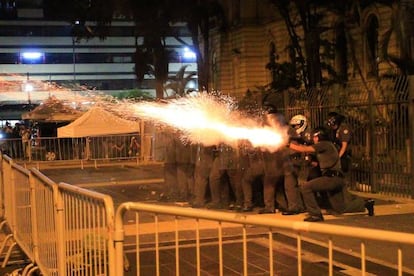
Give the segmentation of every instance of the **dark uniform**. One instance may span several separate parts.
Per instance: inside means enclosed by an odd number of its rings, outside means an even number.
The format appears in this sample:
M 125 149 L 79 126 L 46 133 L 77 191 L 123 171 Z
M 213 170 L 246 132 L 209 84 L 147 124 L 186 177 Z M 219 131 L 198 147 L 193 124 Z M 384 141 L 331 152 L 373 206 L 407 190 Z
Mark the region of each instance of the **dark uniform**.
M 263 155 L 264 166 L 263 189 L 264 205 L 266 206 L 258 213 L 275 213 L 275 201 L 277 201 L 278 209 L 287 210 L 287 205 L 285 195 L 283 182 L 284 172 L 284 167 L 285 153 L 281 150 L 274 152 L 265 151 L 261 154 Z M 271 127 L 278 129 L 288 126 L 284 116 L 276 110 L 270 110 L 265 116 L 265 124 Z
M 239 163 L 239 155 L 238 148 L 234 149 L 227 145 L 221 144 L 218 148 L 216 157 L 214 160 L 211 171 L 210 176 L 211 205 L 208 206 L 211 208 L 225 208 L 230 207 L 230 201 L 232 200 L 230 197 L 232 191 L 235 198 L 235 204 L 239 210 L 241 209 L 242 201 L 242 191 L 241 186 L 242 168 Z
M 340 156 L 341 162 L 342 171 L 346 173 L 349 171 L 351 164 L 351 153 L 349 145 L 351 141 L 352 135 L 352 131 L 348 125 L 344 123 L 345 117 L 342 115 L 335 112 L 331 112 L 328 114 L 327 125 L 332 131 L 330 135 L 330 139 L 336 146 L 340 154 L 343 142 L 348 143 L 344 153 Z
M 192 200 L 194 196 L 194 176 L 196 153 L 196 148 L 193 144 L 187 143 L 183 143 L 180 141 L 176 141 L 176 155 L 177 177 L 178 199 L 185 201 Z
M 344 173 L 348 172 L 350 168 L 351 162 L 350 157 L 351 159 L 351 152 L 349 146 L 349 144 L 351 140 L 352 134 L 351 130 L 349 126 L 343 123 L 342 123 L 335 132 L 334 144 L 336 145 L 338 150 L 340 150 L 342 146 L 342 143 L 345 142 L 348 144 L 347 148 L 344 153 L 341 157 L 341 166 Z
M 216 151 L 216 146 L 209 146 L 207 147 L 200 144 L 197 147 L 194 176 L 194 200 L 192 203 L 192 207 L 199 208 L 204 206 L 206 202 L 206 198 L 210 180 L 210 175 L 213 164 L 215 159 Z
M 177 191 L 176 187 L 177 183 L 177 175 L 176 152 L 176 144 L 177 142 L 176 137 L 176 133 L 172 131 L 166 131 L 161 134 L 159 138 L 163 146 L 164 150 L 164 190 L 159 199 L 165 201 L 174 200 L 175 195 L 173 194 Z
M 253 210 L 253 183 L 260 178 L 262 180 L 264 173 L 264 163 L 263 159 L 262 154 L 258 149 L 252 149 L 247 152 L 248 160 L 248 164 L 242 179 L 242 187 L 244 202 L 243 207 L 243 211 L 249 212 Z
M 301 187 L 301 191 L 309 216 L 304 220 L 309 222 L 318 221 L 323 221 L 323 217 L 319 206 L 315 196 L 315 192 L 327 192 L 328 194 L 329 202 L 333 210 L 338 213 L 353 212 L 362 212 L 367 208 L 369 212 L 369 215 L 373 215 L 373 209 L 374 201 L 369 201 L 365 202 L 363 199 L 353 195 L 351 198 L 347 198 L 346 182 L 342 173 L 339 155 L 337 149 L 333 143 L 329 141 L 327 133 L 323 129 L 319 128 L 315 132 L 314 136 L 319 137 L 319 140 L 314 144 L 309 147 L 313 147 L 321 170 L 322 176 L 315 178 L 304 183 Z M 298 150 L 306 151 L 306 149 L 299 147 Z M 295 146 L 290 146 L 294 148 L 298 148 Z
M 285 215 L 297 214 L 305 210 L 304 204 L 299 190 L 299 184 L 307 179 L 311 170 L 310 163 L 310 155 L 308 154 L 298 152 L 288 149 L 284 150 L 285 154 L 284 163 L 284 186 L 287 199 L 288 206 L 287 211 L 282 213 Z M 299 134 L 292 130 L 294 129 L 289 129 L 289 138 L 299 144 L 306 145 L 311 144 L 311 133 L 308 129 L 304 131 Z
M 329 141 L 321 141 L 311 146 L 315 149 L 316 156 L 322 173 L 322 176 L 313 179 L 304 183 L 301 187 L 301 191 L 306 208 L 309 215 L 308 221 L 322 221 L 323 217 L 319 206 L 315 197 L 315 192 L 338 192 L 342 190 L 346 183 L 343 177 L 340 165 L 340 161 L 337 149 L 333 143 Z M 339 198 L 330 199 L 331 207 L 338 210 L 345 210 L 345 202 Z
M 283 171 L 284 154 L 282 151 L 270 152 L 266 151 L 262 153 L 264 162 L 263 192 L 264 205 L 264 209 L 259 211 L 259 213 L 274 213 L 276 208 L 275 207 L 275 202 L 276 200 L 278 209 L 287 210 L 287 205 L 285 195 L 283 189 L 283 183 L 284 169 Z

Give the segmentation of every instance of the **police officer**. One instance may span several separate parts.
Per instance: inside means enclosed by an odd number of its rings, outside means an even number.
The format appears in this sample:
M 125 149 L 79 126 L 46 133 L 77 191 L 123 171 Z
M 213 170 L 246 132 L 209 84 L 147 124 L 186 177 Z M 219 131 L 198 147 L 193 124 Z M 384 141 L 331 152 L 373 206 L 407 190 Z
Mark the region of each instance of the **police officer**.
M 163 191 L 160 195 L 159 201 L 174 201 L 176 196 L 177 186 L 177 175 L 176 152 L 176 147 L 177 139 L 176 135 L 177 135 L 173 129 L 165 129 L 163 133 L 161 133 L 159 138 L 160 142 L 163 146 L 164 156 L 164 187 Z
M 186 144 L 181 141 L 179 135 L 175 130 L 167 129 L 164 133 L 163 138 L 165 150 L 164 171 L 165 188 L 163 192 L 160 196 L 160 201 L 188 201 L 191 197 L 193 193 L 194 179 L 194 173 L 195 153 L 194 146 L 188 143 Z
M 178 193 L 177 200 L 182 201 L 191 201 L 194 197 L 194 176 L 196 153 L 196 148 L 193 144 L 189 143 L 185 143 L 179 140 L 176 143 L 176 155 L 177 177 L 177 183 Z
M 300 145 L 293 143 L 289 143 L 289 148 L 299 152 L 308 152 L 315 153 L 320 166 L 322 175 L 306 182 L 302 184 L 300 188 L 308 214 L 304 221 L 315 222 L 324 220 L 319 206 L 315 196 L 315 192 L 328 192 L 329 196 L 329 202 L 333 210 L 338 214 L 347 213 L 362 212 L 367 208 L 369 217 L 374 215 L 374 201 L 370 199 L 365 201 L 361 198 L 355 195 L 350 198 L 346 198 L 348 193 L 345 187 L 346 182 L 342 173 L 339 155 L 335 145 L 329 139 L 328 131 L 322 127 L 317 127 L 313 133 L 314 145 Z
M 245 150 L 248 161 L 242 180 L 243 204 L 242 212 L 248 212 L 253 211 L 254 204 L 253 203 L 253 184 L 263 180 L 264 172 L 264 162 L 262 152 L 259 150 L 261 149 L 249 147 L 249 145 L 245 145 Z
M 345 116 L 336 112 L 331 112 L 328 114 L 328 118 L 326 122 L 327 126 L 331 129 L 332 133 L 331 134 L 331 141 L 335 144 L 337 148 L 339 153 L 339 157 L 341 158 L 341 166 L 344 173 L 348 172 L 350 168 L 351 162 L 350 158 L 351 156 L 351 152 L 349 148 L 349 144 L 351 140 L 352 132 L 349 126 L 344 122 Z
M 295 215 L 303 212 L 305 208 L 299 190 L 299 180 L 306 180 L 309 173 L 309 154 L 306 154 L 287 149 L 286 158 L 284 164 L 284 185 L 288 206 L 288 210 L 282 212 L 282 215 Z M 292 117 L 289 122 L 290 128 L 288 132 L 290 140 L 302 145 L 307 145 L 311 144 L 311 132 L 307 118 L 303 115 L 299 114 Z
M 210 182 L 210 177 L 211 171 L 216 155 L 216 146 L 205 146 L 201 144 L 198 144 L 197 147 L 194 176 L 194 199 L 192 203 L 192 208 L 200 208 L 205 206 L 207 199 L 207 194 Z
M 241 186 L 242 168 L 239 163 L 239 153 L 237 147 L 233 148 L 230 146 L 222 143 L 217 148 L 216 158 L 214 159 L 209 179 L 210 179 L 211 203 L 206 207 L 213 209 L 219 209 L 226 208 L 240 210 L 242 203 L 242 191 Z M 235 199 L 235 204 L 230 204 L 231 200 L 232 202 L 231 194 L 233 194 Z
M 289 148 L 298 152 L 309 153 L 313 153 L 315 154 L 321 170 L 322 176 L 313 179 L 309 181 L 304 182 L 300 188 L 307 211 L 309 215 L 303 220 L 311 222 L 316 222 L 324 220 L 321 210 L 315 198 L 315 192 L 321 192 L 326 191 L 328 192 L 341 191 L 345 185 L 345 182 L 341 168 L 340 160 L 338 152 L 334 144 L 329 140 L 329 136 L 325 128 L 319 127 L 314 130 L 313 135 L 313 145 L 300 145 L 296 143 L 290 143 Z M 339 201 L 331 202 L 331 204 L 336 206 L 336 209 L 345 210 L 345 204 L 343 200 Z
M 287 210 L 287 205 L 286 200 L 283 193 L 276 193 L 276 191 L 283 187 L 283 183 L 284 171 L 283 167 L 284 157 L 284 152 L 279 150 L 275 152 L 263 151 L 264 172 L 263 183 L 263 190 L 264 208 L 258 211 L 262 214 L 271 213 L 275 213 L 275 201 L 277 201 L 279 209 Z M 278 112 L 274 107 L 267 110 L 265 114 L 265 124 L 269 126 L 274 128 L 281 129 L 287 126 L 285 118 L 282 114 Z M 283 195 L 282 197 L 279 195 Z

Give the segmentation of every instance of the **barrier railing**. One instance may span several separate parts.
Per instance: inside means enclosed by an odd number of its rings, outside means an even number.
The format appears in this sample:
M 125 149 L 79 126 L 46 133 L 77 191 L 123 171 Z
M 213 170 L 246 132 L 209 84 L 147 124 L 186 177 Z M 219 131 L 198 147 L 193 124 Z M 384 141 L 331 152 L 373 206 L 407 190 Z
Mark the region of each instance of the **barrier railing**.
M 9 260 L 12 248 L 17 244 L 27 257 L 31 264 L 23 275 L 29 271 L 40 270 L 43 275 L 115 275 L 115 256 L 113 244 L 114 211 L 112 198 L 109 196 L 63 183 L 56 184 L 35 168 L 28 170 L 14 163 L 12 159 L 4 155 L 1 160 L 2 172 L 1 186 L 3 192 L 1 197 L 4 202 L 3 226 L 9 228 L 9 232 L 0 249 L 0 255 L 9 246 L 1 267 L 6 267 Z
M 310 234 L 317 234 L 325 238 L 327 251 L 329 275 L 333 275 L 335 262 L 334 249 L 337 236 L 359 242 L 360 269 L 362 276 L 368 274 L 367 263 L 368 241 L 386 243 L 388 251 L 395 249 L 396 261 L 394 267 L 401 276 L 408 269 L 403 264 L 406 245 L 414 246 L 414 234 L 326 224 L 276 219 L 269 220 L 267 216 L 258 216 L 189 208 L 133 202 L 122 203 L 114 213 L 112 197 L 64 183 L 57 184 L 35 169 L 28 170 L 14 163 L 12 159 L 4 155 L 1 160 L 2 176 L 1 183 L 1 198 L 4 203 L 4 213 L 2 225 L 7 224 L 10 233 L 2 243 L 0 250 L 1 255 L 8 241 L 13 240 L 26 254 L 31 264 L 26 267 L 27 272 L 38 270 L 45 275 L 124 275 L 127 264 L 125 247 L 133 245 L 135 249 L 128 251 L 135 254 L 137 276 L 143 266 L 153 265 L 155 275 L 161 275 L 161 267 L 165 264 L 160 252 L 167 247 L 175 249 L 171 260 L 166 260 L 174 265 L 175 276 L 185 273 L 180 266 L 180 256 L 184 238 L 188 240 L 194 240 L 194 259 L 195 269 L 194 274 L 199 275 L 206 269 L 201 261 L 205 245 L 210 243 L 213 237 L 217 246 L 217 270 L 219 275 L 224 275 L 226 263 L 224 256 L 228 254 L 224 246 L 224 235 L 228 226 L 240 232 L 242 250 L 230 254 L 239 255 L 241 261 L 235 269 L 245 275 L 250 274 L 248 241 L 250 235 L 257 230 L 267 238 L 266 242 L 267 252 L 262 252 L 267 259 L 269 273 L 274 276 L 278 270 L 274 265 L 278 254 L 273 245 L 277 238 L 276 232 L 287 231 L 296 238 L 297 275 L 303 275 L 303 239 Z M 145 251 L 144 244 L 151 243 L 154 252 L 153 259 L 143 258 L 141 254 Z M 213 235 L 207 241 L 203 239 L 201 233 L 208 228 Z M 8 251 L 1 267 L 6 266 L 10 256 Z M 154 221 L 148 221 L 149 216 Z M 136 225 L 131 225 L 131 219 Z M 10 248 L 16 245 L 11 243 Z
M 146 134 L 142 137 L 139 135 L 128 134 L 126 135 L 113 135 L 90 137 L 72 138 L 43 137 L 24 141 L 21 139 L 0 139 L 0 149 L 18 163 L 24 162 L 69 161 L 77 161 L 82 164 L 86 162 L 94 161 L 129 160 L 138 163 L 145 163 L 162 160 L 156 160 L 156 150 L 157 146 L 154 134 Z
M 208 241 L 217 240 L 217 254 L 211 258 L 218 259 L 216 268 L 211 267 L 213 260 L 208 263 L 209 268 L 219 272 L 218 275 L 224 275 L 224 255 L 238 255 L 238 259 L 243 260 L 241 266 L 231 268 L 243 275 L 248 275 L 258 268 L 250 268 L 248 264 L 248 247 L 247 243 L 249 235 L 259 226 L 267 238 L 268 253 L 264 252 L 262 257 L 267 257 L 269 275 L 276 275 L 275 261 L 278 257 L 274 252 L 274 243 L 277 239 L 273 234 L 279 231 L 287 231 L 296 238 L 297 242 L 296 254 L 297 258 L 297 275 L 304 275 L 302 258 L 303 248 L 303 237 L 313 233 L 325 236 L 328 256 L 328 267 L 329 275 L 334 275 L 334 256 L 333 251 L 335 244 L 335 237 L 351 238 L 360 243 L 361 275 L 367 275 L 367 254 L 368 248 L 367 241 L 385 242 L 389 245 L 395 245 L 397 260 L 395 267 L 399 275 L 403 275 L 404 268 L 403 263 L 403 245 L 414 245 L 414 234 L 326 224 L 286 220 L 269 219 L 264 216 L 256 216 L 206 210 L 132 202 L 125 202 L 117 208 L 115 223 L 115 232 L 116 262 L 121 264 L 123 259 L 125 238 L 127 234 L 135 238 L 135 250 L 128 250 L 135 252 L 135 258 L 137 262 L 137 271 L 136 275 L 140 275 L 140 263 L 147 265 L 152 264 L 155 268 L 150 272 L 154 275 L 161 275 L 161 267 L 167 263 L 175 265 L 175 276 L 184 274 L 180 267 L 180 250 L 183 246 L 183 238 L 187 241 L 193 239 L 195 248 L 194 259 L 196 270 L 191 273 L 195 275 L 201 275 L 202 271 L 206 269 L 200 261 L 203 249 L 208 242 L 202 242 L 200 231 L 206 228 L 205 221 L 209 221 L 209 227 L 217 235 L 209 237 Z M 232 227 L 233 234 L 238 228 L 242 238 L 242 252 L 225 252 L 223 239 L 226 227 Z M 151 240 L 153 249 L 152 260 L 146 256 L 145 263 L 142 263 L 140 254 L 144 251 L 141 240 L 148 235 L 154 235 Z M 173 256 L 169 259 L 164 255 L 161 262 L 160 251 L 166 248 L 173 249 Z M 129 218 L 135 217 L 135 225 L 130 225 L 128 232 L 124 223 L 127 212 Z M 143 214 L 150 214 L 153 219 L 152 223 L 139 221 Z M 168 220 L 165 215 L 171 216 L 169 225 L 163 227 L 161 223 Z M 122 266 L 117 266 L 116 275 L 123 275 Z M 149 229 L 144 227 L 145 224 L 151 224 Z M 166 232 L 171 233 L 167 238 Z M 389 246 L 386 250 L 392 250 Z

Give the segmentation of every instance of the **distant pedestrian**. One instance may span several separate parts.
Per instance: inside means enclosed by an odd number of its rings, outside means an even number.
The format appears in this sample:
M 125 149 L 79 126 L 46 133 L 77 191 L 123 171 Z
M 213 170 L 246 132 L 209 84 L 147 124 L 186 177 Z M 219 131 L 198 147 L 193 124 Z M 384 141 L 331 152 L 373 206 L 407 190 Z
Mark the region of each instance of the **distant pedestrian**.
M 134 135 L 131 139 L 128 150 L 128 155 L 131 157 L 139 157 L 140 153 L 140 149 L 141 147 L 136 137 Z

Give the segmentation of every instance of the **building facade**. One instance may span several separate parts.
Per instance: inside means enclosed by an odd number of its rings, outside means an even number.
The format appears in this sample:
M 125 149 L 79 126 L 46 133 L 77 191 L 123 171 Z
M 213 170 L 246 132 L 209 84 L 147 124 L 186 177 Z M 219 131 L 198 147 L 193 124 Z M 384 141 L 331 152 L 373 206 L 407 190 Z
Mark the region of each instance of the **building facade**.
M 266 86 L 272 82 L 272 72 L 267 65 L 273 61 L 279 63 L 292 62 L 292 42 L 289 32 L 296 32 L 298 41 L 307 60 L 304 42 L 306 38 L 296 10 L 291 10 L 291 19 L 298 20 L 291 22 L 294 28 L 290 29 L 286 27 L 285 17 L 281 16 L 279 10 L 267 1 L 253 0 L 221 0 L 228 19 L 228 32 L 212 32 L 211 45 L 211 87 L 239 98 L 243 97 L 248 90 L 253 90 L 257 87 Z M 381 4 L 381 1 L 361 1 L 361 10 L 357 18 L 344 29 L 344 19 L 332 10 L 321 11 L 325 17 L 318 25 L 325 30 L 320 35 L 321 40 L 324 44 L 319 45 L 319 51 L 321 62 L 331 70 L 322 70 L 321 78 L 325 80 L 332 79 L 332 71 L 342 78 L 341 83 L 359 83 L 401 73 L 397 65 L 391 61 L 391 57 L 403 58 L 405 54 L 413 58 L 411 43 L 412 36 L 405 40 L 401 40 L 401 30 L 396 29 L 394 20 L 409 16 L 400 10 L 412 6 L 408 1 L 401 1 L 401 6 L 391 0 L 388 4 Z M 411 25 L 407 17 L 405 28 Z
M 29 103 L 38 103 L 51 95 L 63 98 L 77 90 L 91 90 L 113 95 L 122 92 L 136 90 L 146 92 L 151 96 L 155 96 L 155 86 L 153 76 L 146 75 L 143 82 L 138 86 L 134 70 L 135 62 L 134 57 L 136 46 L 142 44 L 142 38 L 137 34 L 133 22 L 122 20 L 114 20 L 109 28 L 109 36 L 102 39 L 93 35 L 93 21 L 82 24 L 78 22 L 73 23 L 48 19 L 44 14 L 39 0 L 37 5 L 32 5 L 28 7 L 16 5 L 15 1 L 2 1 L 0 8 L 0 82 L 1 104 L 6 105 Z M 197 72 L 197 64 L 191 49 L 191 37 L 185 25 L 177 23 L 175 33 L 180 33 L 180 39 L 170 36 L 166 38 L 167 48 L 173 53 L 169 61 L 169 75 L 174 76 L 184 65 L 188 74 Z M 73 32 L 74 28 L 83 28 L 85 32 L 92 32 L 89 39 L 74 37 Z M 193 87 L 197 87 L 197 78 L 188 84 Z M 61 93 L 63 87 L 65 93 Z

